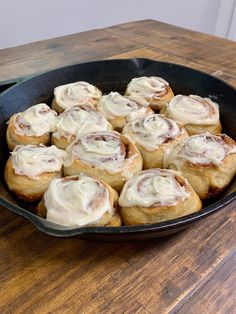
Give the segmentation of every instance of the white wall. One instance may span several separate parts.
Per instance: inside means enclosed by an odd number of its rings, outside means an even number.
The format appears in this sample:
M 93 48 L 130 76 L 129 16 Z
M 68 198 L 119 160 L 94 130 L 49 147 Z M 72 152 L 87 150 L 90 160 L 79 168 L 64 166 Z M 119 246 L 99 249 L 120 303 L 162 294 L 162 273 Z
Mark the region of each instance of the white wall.
M 0 0 L 0 48 L 4 48 L 44 39 L 60 36 L 92 29 L 104 27 L 134 20 L 145 19 L 151 18 L 199 31 L 214 34 L 220 0 L 37 0 Z
M 216 24 L 215 33 L 218 36 L 227 38 L 231 40 L 235 40 L 236 42 L 236 0 L 221 0 L 220 3 L 218 16 Z

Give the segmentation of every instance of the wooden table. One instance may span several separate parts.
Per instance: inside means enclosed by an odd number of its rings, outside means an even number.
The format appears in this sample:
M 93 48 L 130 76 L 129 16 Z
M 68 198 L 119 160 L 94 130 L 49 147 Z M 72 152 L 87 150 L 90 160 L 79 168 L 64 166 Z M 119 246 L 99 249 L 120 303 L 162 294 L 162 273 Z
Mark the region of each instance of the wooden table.
M 32 224 L 1 207 L 0 214 L 0 313 L 157 313 L 236 313 L 236 239 L 235 234 L 236 212 L 232 206 L 196 223 L 193 227 L 171 237 L 135 243 L 100 243 L 83 241 L 77 238 L 63 239 L 49 237 L 37 231 Z M 143 57 L 183 64 L 215 75 L 236 86 L 236 43 L 151 20 L 145 20 L 39 42 L 0 51 L 0 79 L 4 81 L 27 76 L 54 68 L 85 61 L 107 58 Z

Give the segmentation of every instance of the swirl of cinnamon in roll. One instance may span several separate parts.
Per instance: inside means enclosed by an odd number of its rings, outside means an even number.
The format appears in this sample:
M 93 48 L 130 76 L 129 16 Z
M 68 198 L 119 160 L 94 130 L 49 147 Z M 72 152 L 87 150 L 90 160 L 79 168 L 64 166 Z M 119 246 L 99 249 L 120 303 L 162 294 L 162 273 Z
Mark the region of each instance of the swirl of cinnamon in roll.
M 118 195 L 110 186 L 96 178 L 82 174 L 78 175 L 54 180 L 51 183 L 38 207 L 38 214 L 46 216 L 46 219 L 60 225 L 73 228 L 78 227 L 92 225 L 120 225 L 121 222 L 119 217 L 116 217 L 116 222 L 117 224 L 111 223 L 118 214 L 116 212 L 115 205 Z
M 32 106 L 23 112 L 19 113 L 16 114 L 14 118 L 14 123 L 16 130 L 17 133 L 22 135 L 33 136 L 40 136 L 46 133 L 52 132 L 54 130 L 55 124 L 55 119 L 57 115 L 55 111 L 51 109 L 50 108 L 50 107 L 43 103 Z
M 236 170 L 236 142 L 225 134 L 213 135 L 209 133 L 195 135 L 188 138 L 178 145 L 174 147 L 174 149 L 166 153 L 165 158 L 165 167 L 180 170 L 189 181 L 190 183 L 202 199 L 204 199 L 215 195 L 222 191 L 229 183 L 235 174 Z
M 139 173 L 125 183 L 118 202 L 121 207 L 121 211 L 124 222 L 129 225 L 133 224 L 152 223 L 172 219 L 192 213 L 201 209 L 201 201 L 186 180 L 178 172 L 164 169 L 149 169 Z
M 54 90 L 54 99 L 52 104 L 52 108 L 56 110 L 56 111 L 60 113 L 66 109 L 79 105 L 86 105 L 86 103 L 90 103 L 91 104 L 96 105 L 97 102 L 102 95 L 102 93 L 97 87 L 92 85 L 87 82 L 82 81 L 78 81 L 78 82 L 68 84 L 56 87 Z
M 65 151 L 59 149 L 55 146 L 47 147 L 43 145 L 35 146 L 37 145 L 28 145 L 26 146 L 17 146 L 13 152 L 11 153 L 11 157 L 13 168 L 16 174 L 20 175 L 24 175 L 32 179 L 36 180 L 40 180 L 40 174 L 48 172 L 60 171 L 62 167 L 63 161 L 66 155 Z
M 27 145 L 25 146 L 18 146 L 15 148 L 7 162 L 5 169 L 5 179 L 8 186 L 18 197 L 28 201 L 33 201 L 41 198 L 48 186 L 51 180 L 56 177 L 61 177 L 61 171 L 64 159 L 66 155 L 65 151 L 59 149 L 55 146 L 47 147 L 43 145 Z
M 184 125 L 190 135 L 201 133 L 209 132 L 213 134 L 217 134 L 221 132 L 221 125 L 219 119 L 219 105 L 208 98 L 203 98 L 199 96 L 195 95 L 191 95 L 187 96 L 183 95 L 175 95 L 171 100 L 162 110 L 161 112 L 170 118 L 178 121 Z
M 112 131 L 110 132 L 95 132 L 89 133 L 80 138 L 75 142 L 70 145 L 67 149 L 67 158 L 64 163 L 64 171 L 65 175 L 72 175 L 81 173 L 81 172 L 97 176 L 110 184 L 114 188 L 119 190 L 127 179 L 142 169 L 142 159 L 140 153 L 135 145 L 127 138 L 117 132 Z
M 127 124 L 124 126 L 123 133 L 133 141 L 135 142 L 142 155 L 145 169 L 158 167 L 159 168 L 163 168 L 163 157 L 164 151 L 173 147 L 178 143 L 185 139 L 188 135 L 185 129 L 178 123 L 173 120 L 167 118 L 162 115 L 154 114 L 147 117 L 138 119 Z
M 29 108 L 23 112 L 18 113 L 13 115 L 10 119 L 8 126 L 6 135 L 9 148 L 12 150 L 18 145 L 37 144 L 48 144 L 50 140 L 50 132 L 54 131 L 55 125 L 55 121 L 57 113 L 44 103 L 40 103 Z
M 70 143 L 76 139 L 87 133 L 91 132 L 100 131 L 112 130 L 111 124 L 105 119 L 103 115 L 99 112 L 92 106 L 92 105 L 88 104 L 83 106 L 84 105 L 77 106 L 67 109 L 57 117 L 55 125 L 55 131 L 52 135 L 52 143 L 56 145 L 57 147 L 65 149 Z
M 206 134 L 195 135 L 190 137 L 185 140 L 174 150 L 169 153 L 167 161 L 173 159 L 179 158 L 184 159 L 194 164 L 201 164 L 205 165 L 209 164 L 220 165 L 227 155 L 236 153 L 236 147 L 234 143 L 229 139 L 229 137 L 224 134 L 217 135 L 213 135 L 205 133 Z
M 125 94 L 132 97 L 134 99 L 141 99 L 145 102 L 150 105 L 153 110 L 160 110 L 162 106 L 168 102 L 174 95 L 169 85 L 169 83 L 162 78 L 154 76 L 149 77 L 143 77 L 133 78 L 127 87 Z
M 126 123 L 134 120 L 141 117 L 152 114 L 153 112 L 149 106 L 145 106 L 141 104 L 136 101 L 129 99 L 129 97 L 123 96 L 117 92 L 111 92 L 110 94 L 102 96 L 99 101 L 97 105 L 97 109 L 102 112 L 116 130 L 121 130 Z
M 169 119 L 162 115 L 154 114 L 144 118 L 138 119 L 127 124 L 124 128 L 123 133 L 130 137 L 137 143 L 143 146 L 147 149 L 151 151 L 155 150 L 159 146 L 164 143 L 168 142 L 170 140 L 175 138 L 185 131 L 184 130 L 183 127 L 178 123 L 173 120 Z

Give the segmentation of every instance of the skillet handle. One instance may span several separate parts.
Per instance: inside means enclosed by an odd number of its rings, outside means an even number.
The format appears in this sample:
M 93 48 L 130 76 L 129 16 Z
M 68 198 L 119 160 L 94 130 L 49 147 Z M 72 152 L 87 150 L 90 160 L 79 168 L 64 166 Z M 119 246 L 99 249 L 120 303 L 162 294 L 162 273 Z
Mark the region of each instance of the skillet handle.
M 17 79 L 13 80 L 12 80 L 0 82 L 0 94 L 5 91 L 9 88 L 20 82 L 20 78 L 19 80 Z

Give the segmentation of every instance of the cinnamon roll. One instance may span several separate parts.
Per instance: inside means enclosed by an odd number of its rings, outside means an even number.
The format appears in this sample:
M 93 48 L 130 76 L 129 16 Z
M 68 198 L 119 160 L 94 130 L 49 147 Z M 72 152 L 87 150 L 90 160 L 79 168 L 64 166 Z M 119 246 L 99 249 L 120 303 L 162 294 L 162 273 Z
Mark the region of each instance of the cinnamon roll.
M 26 201 L 33 201 L 41 199 L 42 196 L 52 179 L 61 177 L 63 160 L 65 157 L 65 151 L 59 149 L 55 146 L 47 147 L 43 145 L 28 145 L 24 146 L 17 146 L 12 153 L 6 164 L 4 173 L 5 179 L 9 189 L 15 193 L 17 197 Z
M 149 169 L 139 173 L 126 182 L 124 186 L 118 201 L 121 208 L 121 213 L 123 220 L 126 225 L 149 224 L 173 219 L 199 211 L 202 207 L 200 198 L 198 196 L 184 177 L 178 172 L 172 170 L 160 169 Z
M 164 165 L 166 168 L 175 169 L 181 171 L 198 194 L 202 200 L 219 194 L 230 182 L 236 172 L 236 142 L 225 134 L 213 135 L 209 133 L 204 133 L 206 134 L 195 135 L 188 138 L 173 148 L 170 152 L 166 152 L 164 159 Z
M 6 138 L 9 149 L 12 150 L 18 145 L 22 145 L 33 144 L 37 145 L 43 143 L 41 144 L 48 145 L 50 142 L 50 132 L 54 131 L 54 126 L 57 113 L 45 104 L 41 103 L 33 106 L 22 112 L 14 114 L 9 120 L 6 134 Z
M 132 140 L 137 146 L 143 157 L 143 161 L 144 169 L 153 168 L 163 168 L 163 159 L 164 151 L 172 148 L 178 143 L 184 140 L 188 135 L 185 129 L 178 123 L 161 115 L 157 114 L 154 114 L 147 117 L 137 119 L 125 125 L 122 133 Z
M 161 113 L 172 119 L 173 119 L 183 124 L 187 131 L 189 135 L 193 135 L 208 132 L 212 134 L 219 134 L 222 129 L 221 124 L 219 118 L 219 105 L 208 98 L 203 98 L 199 96 L 195 95 L 191 95 L 187 96 L 183 95 L 176 95 L 171 101 L 162 108 Z
M 145 104 L 149 104 L 151 108 L 155 111 L 159 111 L 165 104 L 169 102 L 174 95 L 169 83 L 162 78 L 154 76 L 149 77 L 143 77 L 133 78 L 127 87 L 125 94 L 135 99 L 140 100 Z
M 152 114 L 153 112 L 149 106 L 145 106 L 137 102 L 132 100 L 125 96 L 123 96 L 117 92 L 111 92 L 110 94 L 102 96 L 98 102 L 97 109 L 103 113 L 103 114 L 109 121 L 113 126 L 115 130 L 119 131 L 123 128 L 126 123 L 134 120 L 138 118 L 146 116 Z
M 66 109 L 73 107 L 73 106 L 91 104 L 96 106 L 97 102 L 102 95 L 102 93 L 97 87 L 92 85 L 87 82 L 82 81 L 78 81 L 78 82 L 68 84 L 56 87 L 54 90 L 54 98 L 52 104 L 52 108 L 58 112 L 59 113 L 63 112 Z
M 87 226 L 121 226 L 121 219 L 116 207 L 118 196 L 117 192 L 111 188 L 108 184 L 94 177 L 83 174 L 79 175 L 53 180 L 44 195 L 42 200 L 39 204 L 37 210 L 37 214 L 56 224 L 72 228 Z
M 52 136 L 52 144 L 54 144 L 59 148 L 66 149 L 67 146 L 79 137 L 87 133 L 95 131 L 109 131 L 113 129 L 111 124 L 104 118 L 104 116 L 95 109 L 93 105 L 88 104 L 86 105 L 74 106 L 66 110 L 57 117 L 55 124 L 55 130 Z
M 90 175 L 94 175 L 102 179 L 109 184 L 115 189 L 119 191 L 127 180 L 142 169 L 142 158 L 140 153 L 136 146 L 129 139 L 115 131 L 109 132 L 93 132 L 83 136 L 73 143 L 67 148 L 67 157 L 64 163 L 64 174 L 67 176 L 83 173 Z

